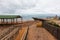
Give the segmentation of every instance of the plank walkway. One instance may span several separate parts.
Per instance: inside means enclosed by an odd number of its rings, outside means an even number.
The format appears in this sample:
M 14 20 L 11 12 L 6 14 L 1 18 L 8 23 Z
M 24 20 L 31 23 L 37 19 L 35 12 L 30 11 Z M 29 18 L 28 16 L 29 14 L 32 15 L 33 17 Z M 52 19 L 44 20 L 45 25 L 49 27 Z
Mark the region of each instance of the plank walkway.
M 26 22 L 22 24 L 22 28 L 19 30 L 19 34 L 17 36 L 15 40 L 21 40 L 23 35 L 24 35 L 25 30 L 26 30 L 28 25 L 31 25 L 32 22 Z
M 49 33 L 45 28 L 41 27 L 36 27 L 35 23 L 34 25 L 29 26 L 28 37 L 27 35 L 27 40 L 57 40 L 54 36 Z
M 21 40 L 23 35 L 24 35 L 25 30 L 26 32 L 27 27 L 23 27 L 23 28 L 19 30 L 19 33 L 16 39 L 14 40 Z

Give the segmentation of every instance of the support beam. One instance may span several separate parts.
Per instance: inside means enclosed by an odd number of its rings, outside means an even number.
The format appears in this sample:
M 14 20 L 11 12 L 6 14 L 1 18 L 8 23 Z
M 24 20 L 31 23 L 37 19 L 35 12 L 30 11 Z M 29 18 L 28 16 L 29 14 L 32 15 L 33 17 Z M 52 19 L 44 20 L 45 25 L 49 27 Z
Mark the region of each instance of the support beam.
M 21 18 L 21 23 L 23 23 L 23 18 Z
M 16 24 L 17 22 L 17 17 L 16 19 Z
M 8 24 L 8 19 L 6 19 L 6 24 Z
M 2 22 L 3 24 L 3 20 L 2 18 Z
M 2 22 L 0 23 L 3 23 L 3 19 L 1 19 Z
M 12 23 L 12 18 L 11 20 L 11 25 Z
M 14 23 L 14 17 L 13 19 L 13 25 Z
M 4 22 L 4 17 L 3 19 L 3 24 Z
M 13 24 L 14 23 L 15 24 L 16 23 L 17 25 L 19 18 L 0 18 L 1 20 L 0 24 Z M 22 18 L 20 19 L 21 21 L 18 22 L 20 23 L 21 22 L 22 23 Z
M 1 18 L 1 22 L 2 24 L 2 20 Z

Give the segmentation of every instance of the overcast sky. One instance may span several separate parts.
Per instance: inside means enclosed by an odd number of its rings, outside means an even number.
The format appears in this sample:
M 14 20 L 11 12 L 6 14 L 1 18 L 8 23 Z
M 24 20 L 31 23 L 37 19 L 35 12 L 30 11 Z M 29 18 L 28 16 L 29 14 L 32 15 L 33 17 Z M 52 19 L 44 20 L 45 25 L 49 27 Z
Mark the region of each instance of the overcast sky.
M 0 14 L 46 14 L 44 13 L 51 14 L 60 14 L 60 0 L 0 0 Z

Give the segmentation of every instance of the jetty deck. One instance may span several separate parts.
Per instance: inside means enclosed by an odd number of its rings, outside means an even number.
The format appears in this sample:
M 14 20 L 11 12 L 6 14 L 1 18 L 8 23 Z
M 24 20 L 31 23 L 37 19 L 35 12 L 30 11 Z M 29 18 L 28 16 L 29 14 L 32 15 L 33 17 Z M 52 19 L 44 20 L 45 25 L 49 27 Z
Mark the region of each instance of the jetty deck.
M 27 23 L 24 23 L 28 25 L 24 25 L 26 26 L 21 28 L 25 28 L 26 29 L 25 27 L 27 27 L 29 28 L 28 32 L 25 38 L 25 40 L 57 40 L 51 33 L 44 28 L 42 27 L 37 27 L 36 24 L 38 22 L 31 22 Z M 21 35 L 20 38 L 23 36 L 25 35 L 20 33 L 18 35 Z M 19 30 L 22 31 L 20 30 L 25 31 L 24 29 Z M 19 36 L 18 37 L 19 40 Z M 23 31 L 23 33 L 24 33 L 24 32 Z M 22 39 L 20 39 L 20 40 L 21 40 Z
M 39 28 L 35 26 L 37 25 L 34 24 L 30 26 L 29 25 L 28 37 L 27 35 L 27 40 L 57 40 L 53 35 L 48 32 L 45 28 L 41 27 Z

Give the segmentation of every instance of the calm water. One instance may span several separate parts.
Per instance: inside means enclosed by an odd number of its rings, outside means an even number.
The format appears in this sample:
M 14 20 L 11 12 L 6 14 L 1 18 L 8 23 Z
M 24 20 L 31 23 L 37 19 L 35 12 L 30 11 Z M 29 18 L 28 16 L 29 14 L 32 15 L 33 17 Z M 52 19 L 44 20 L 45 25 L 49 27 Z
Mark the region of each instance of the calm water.
M 24 15 L 22 16 L 24 21 L 30 20 L 34 20 L 33 19 L 32 17 L 43 18 L 52 17 L 56 15 L 46 14 L 42 14 L 40 15 Z

